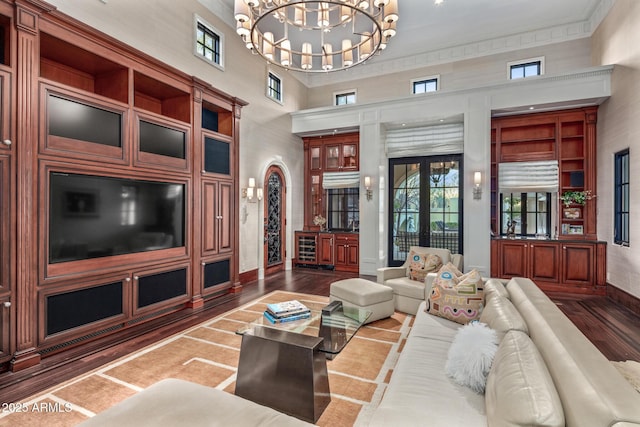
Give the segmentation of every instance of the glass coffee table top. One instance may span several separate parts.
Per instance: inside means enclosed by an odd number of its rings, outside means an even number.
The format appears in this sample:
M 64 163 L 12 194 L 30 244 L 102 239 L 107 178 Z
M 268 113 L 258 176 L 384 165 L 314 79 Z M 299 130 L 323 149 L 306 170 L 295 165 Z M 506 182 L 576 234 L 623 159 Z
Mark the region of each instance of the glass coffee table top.
M 300 334 L 320 337 L 324 338 L 319 351 L 332 355 L 339 353 L 371 315 L 371 311 L 349 306 L 343 306 L 329 313 L 324 313 L 319 309 L 310 307 L 311 313 L 310 318 L 280 323 L 272 323 L 262 315 L 238 329 L 236 333 L 241 335 L 258 327 L 266 327 Z

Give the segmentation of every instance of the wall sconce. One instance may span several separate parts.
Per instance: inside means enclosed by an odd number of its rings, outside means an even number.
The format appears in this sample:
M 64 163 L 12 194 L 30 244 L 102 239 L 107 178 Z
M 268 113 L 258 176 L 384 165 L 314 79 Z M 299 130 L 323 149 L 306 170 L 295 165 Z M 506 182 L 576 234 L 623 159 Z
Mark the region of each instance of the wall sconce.
M 474 199 L 478 200 L 481 199 L 482 195 L 481 182 L 482 184 L 482 175 L 480 171 L 476 171 L 475 173 L 474 171 L 474 182 L 473 195 Z
M 255 188 L 255 178 L 249 178 L 248 188 L 242 188 L 242 197 L 247 199 L 248 202 L 253 203 L 257 201 L 261 201 L 263 197 L 263 188 Z
M 372 198 L 371 181 L 371 177 L 369 176 L 365 176 L 364 179 L 364 186 L 366 190 L 366 197 L 369 202 Z

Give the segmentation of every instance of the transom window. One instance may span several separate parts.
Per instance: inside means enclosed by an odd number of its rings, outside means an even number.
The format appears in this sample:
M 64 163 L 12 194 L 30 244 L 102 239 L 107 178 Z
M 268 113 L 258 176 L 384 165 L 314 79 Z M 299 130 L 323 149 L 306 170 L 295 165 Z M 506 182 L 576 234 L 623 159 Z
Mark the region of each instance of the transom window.
M 543 58 L 534 58 L 536 59 L 522 60 L 524 61 L 511 62 L 508 64 L 509 70 L 509 79 L 517 79 L 541 75 L 544 74 L 544 63 Z
M 221 60 L 221 36 L 216 31 L 199 20 L 196 20 L 196 53 L 207 61 L 217 65 L 222 65 Z
M 544 193 L 531 192 L 527 193 L 505 193 L 501 194 L 501 234 L 506 235 L 511 229 L 516 235 L 523 236 L 543 236 L 550 237 L 551 211 L 550 207 L 551 193 Z
M 274 100 L 278 102 L 282 102 L 282 81 L 278 76 L 271 72 L 269 72 L 267 82 L 267 96 Z
M 438 77 L 424 79 L 412 81 L 412 94 L 419 94 L 423 93 L 434 92 L 438 90 Z
M 614 193 L 614 222 L 615 226 L 614 233 L 614 243 L 625 246 L 629 246 L 629 148 L 615 154 L 615 161 L 614 172 L 615 176 Z
M 353 92 L 349 92 L 337 94 L 335 96 L 335 105 L 340 105 L 355 104 L 356 102 L 356 94 L 354 90 Z

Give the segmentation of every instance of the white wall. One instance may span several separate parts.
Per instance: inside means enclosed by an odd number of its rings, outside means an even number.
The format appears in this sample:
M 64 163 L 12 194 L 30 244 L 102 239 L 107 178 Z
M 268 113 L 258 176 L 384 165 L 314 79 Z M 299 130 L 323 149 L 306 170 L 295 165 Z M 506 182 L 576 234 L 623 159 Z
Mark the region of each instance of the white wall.
M 607 282 L 635 296 L 640 298 L 640 196 L 637 189 L 640 184 L 640 176 L 637 169 L 640 161 L 640 121 L 637 117 L 640 113 L 640 2 L 633 0 L 617 0 L 609 14 L 592 37 L 593 47 L 593 59 L 595 64 L 615 63 L 616 67 L 612 77 L 612 97 L 599 108 L 597 129 L 598 189 L 597 199 L 598 207 L 598 238 L 607 242 Z M 614 180 L 613 161 L 615 152 L 629 148 L 631 169 L 630 178 L 630 247 L 624 247 L 613 244 L 613 186 Z
M 283 81 L 284 105 L 278 104 L 265 96 L 267 65 L 257 56 L 253 55 L 246 49 L 234 30 L 196 0 L 131 0 L 110 1 L 105 4 L 98 0 L 54 0 L 48 1 L 62 12 L 87 24 L 190 75 L 197 76 L 220 90 L 249 102 L 243 109 L 240 130 L 240 188 L 247 186 L 249 177 L 255 177 L 257 185 L 262 185 L 267 164 L 276 163 L 289 171 L 291 179 L 288 195 L 291 201 L 303 200 L 303 154 L 302 141 L 291 133 L 291 119 L 289 113 L 301 109 L 306 103 L 306 88 L 289 74 L 278 69 L 274 70 Z M 262 267 L 262 204 L 248 204 L 241 199 L 240 226 L 240 273 Z M 194 55 L 194 12 L 225 35 L 224 72 Z M 288 203 L 288 230 L 301 229 L 303 220 L 302 202 Z M 288 265 L 293 254 L 293 236 L 290 231 L 286 241 Z M 243 210 L 245 206 L 248 216 L 244 219 Z M 221 15 L 233 13 L 223 9 Z
M 459 121 L 461 117 L 464 122 L 464 191 L 463 195 L 464 227 L 464 270 L 476 268 L 488 276 L 490 272 L 490 189 L 487 177 L 490 170 L 490 125 L 492 113 L 502 110 L 526 112 L 531 105 L 538 111 L 600 102 L 610 95 L 609 81 L 612 67 L 595 69 L 575 70 L 561 74 L 514 81 L 507 81 L 497 84 L 438 93 L 427 96 L 413 96 L 359 105 L 317 108 L 293 113 L 293 132 L 298 133 L 317 133 L 323 130 L 360 126 L 360 151 L 363 155 L 360 162 L 361 176 L 371 175 L 376 188 L 372 202 L 361 201 L 360 246 L 360 274 L 375 274 L 377 267 L 385 266 L 387 262 L 386 252 L 388 207 L 387 194 L 388 160 L 384 151 L 384 127 L 405 123 L 439 123 L 440 119 Z M 482 199 L 474 200 L 472 192 L 474 171 L 482 171 L 484 178 Z

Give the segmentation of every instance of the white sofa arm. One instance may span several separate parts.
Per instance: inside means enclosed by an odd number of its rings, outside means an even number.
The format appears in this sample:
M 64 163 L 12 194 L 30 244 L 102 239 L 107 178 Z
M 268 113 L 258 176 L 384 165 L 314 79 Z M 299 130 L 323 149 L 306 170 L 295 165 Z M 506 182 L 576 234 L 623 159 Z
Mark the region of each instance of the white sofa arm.
M 451 257 L 451 261 L 454 266 L 460 271 L 463 272 L 463 255 L 459 254 L 452 254 Z
M 425 300 L 429 297 L 433 284 L 434 281 L 437 276 L 437 273 L 433 272 L 432 273 L 428 273 L 425 278 Z
M 406 271 L 407 271 L 405 267 L 386 267 L 377 269 L 377 282 L 383 285 L 385 281 L 391 279 L 403 277 L 406 277 Z

